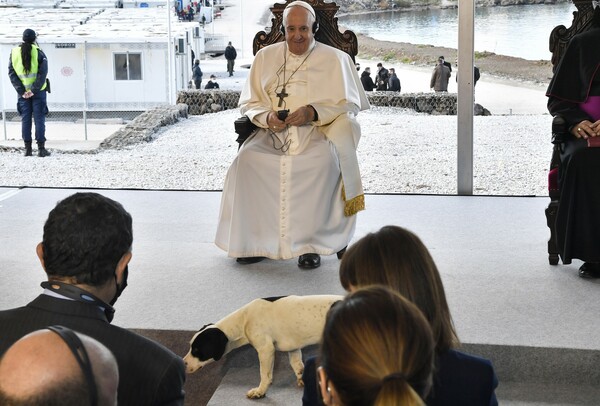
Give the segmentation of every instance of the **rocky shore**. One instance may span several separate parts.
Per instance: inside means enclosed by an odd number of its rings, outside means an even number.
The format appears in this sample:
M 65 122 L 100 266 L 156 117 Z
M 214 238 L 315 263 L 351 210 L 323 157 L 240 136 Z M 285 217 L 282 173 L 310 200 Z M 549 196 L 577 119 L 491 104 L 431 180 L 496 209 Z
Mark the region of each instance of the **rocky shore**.
M 339 12 L 340 14 L 372 12 L 388 11 L 393 10 L 415 10 L 437 8 L 458 8 L 458 0 L 412 0 L 410 1 L 400 0 L 338 0 L 336 2 L 340 7 Z M 553 4 L 569 2 L 571 0 L 475 0 L 475 7 L 489 7 L 517 5 L 542 4 Z
M 401 64 L 430 67 L 434 66 L 438 56 L 443 55 L 447 61 L 454 62 L 457 56 L 457 50 L 452 48 L 438 47 L 432 45 L 385 41 L 381 41 L 362 34 L 357 34 L 359 47 L 358 58 L 380 60 L 389 64 Z M 529 82 L 543 87 L 547 85 L 552 76 L 551 54 L 549 50 L 547 60 L 531 60 L 501 55 L 490 52 L 475 52 L 475 64 L 484 74 L 501 78 Z M 335 2 L 340 6 L 339 15 L 388 11 L 393 7 L 411 10 L 422 8 L 428 8 L 457 7 L 459 2 L 447 0 L 433 1 L 397 2 L 391 1 L 339 0 Z M 503 0 L 499 3 L 495 0 L 476 0 L 477 7 L 484 7 L 565 2 L 569 0 Z M 267 7 L 260 20 L 264 27 L 270 25 L 271 15 Z M 340 31 L 349 29 L 340 25 Z
M 455 62 L 457 55 L 457 50 L 452 48 L 438 47 L 430 45 L 403 43 L 376 40 L 358 33 L 359 58 L 379 60 L 386 62 L 431 67 L 435 65 L 438 56 L 443 55 L 447 61 Z M 475 52 L 475 65 L 479 67 L 482 73 L 493 76 L 534 83 L 543 86 L 547 85 L 552 76 L 552 66 L 550 62 L 550 51 L 548 60 L 541 60 L 533 61 L 514 57 L 499 55 L 489 52 Z

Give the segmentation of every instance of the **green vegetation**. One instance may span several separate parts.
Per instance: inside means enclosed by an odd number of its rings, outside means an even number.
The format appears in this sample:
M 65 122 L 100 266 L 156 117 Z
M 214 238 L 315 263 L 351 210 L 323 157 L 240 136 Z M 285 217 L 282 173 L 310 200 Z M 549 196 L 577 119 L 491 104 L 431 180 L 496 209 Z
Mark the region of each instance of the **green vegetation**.
M 475 51 L 474 54 L 475 59 L 482 59 L 488 57 L 492 55 L 496 55 L 494 53 L 486 51 L 481 52 L 477 51 Z
M 383 60 L 387 62 L 391 61 L 396 59 L 396 54 L 392 51 L 389 52 L 383 56 Z

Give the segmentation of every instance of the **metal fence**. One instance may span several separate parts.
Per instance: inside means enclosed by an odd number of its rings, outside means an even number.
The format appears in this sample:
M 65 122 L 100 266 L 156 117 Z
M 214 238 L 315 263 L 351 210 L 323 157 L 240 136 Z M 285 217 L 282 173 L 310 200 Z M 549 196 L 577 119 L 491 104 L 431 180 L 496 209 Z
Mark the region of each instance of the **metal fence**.
M 103 140 L 123 127 L 132 120 L 145 111 L 103 111 L 85 110 L 83 111 L 50 111 L 46 117 L 46 139 L 51 140 L 74 141 L 99 140 Z M 18 141 L 22 140 L 21 131 L 21 119 L 16 110 L 6 110 L 2 111 L 1 123 L 3 135 L 2 139 L 8 141 Z M 33 138 L 35 138 L 35 124 L 32 130 Z
M 434 115 L 457 115 L 457 94 L 453 93 L 410 93 L 388 92 L 377 91 L 379 92 L 367 92 L 367 96 L 371 105 L 375 106 L 405 108 L 414 110 L 418 112 Z M 196 90 L 179 91 L 177 97 L 177 103 L 189 105 L 189 115 L 201 115 L 231 109 L 236 109 L 239 99 L 240 91 L 223 90 L 212 90 L 208 91 Z
M 46 117 L 46 139 L 55 140 L 80 141 L 104 139 L 145 111 L 153 108 L 171 104 L 171 88 L 182 88 L 188 81 L 188 65 L 190 61 L 188 54 L 175 55 L 175 70 L 169 69 L 167 42 L 132 42 L 125 45 L 110 43 L 83 43 L 54 43 L 42 44 L 51 62 L 48 73 L 52 92 L 47 95 L 47 100 L 49 112 Z M 17 112 L 17 95 L 5 74 L 0 80 L 0 110 L 0 140 L 21 140 L 21 119 Z M 2 66 L 8 65 L 7 53 L 3 52 L 0 59 Z

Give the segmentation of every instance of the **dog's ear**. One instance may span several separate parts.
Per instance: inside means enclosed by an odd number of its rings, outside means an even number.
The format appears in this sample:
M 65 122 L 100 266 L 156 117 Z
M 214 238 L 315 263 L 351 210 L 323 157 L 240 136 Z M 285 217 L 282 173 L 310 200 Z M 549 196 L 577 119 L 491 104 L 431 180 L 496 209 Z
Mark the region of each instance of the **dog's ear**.
M 206 361 L 210 359 L 217 361 L 224 355 L 225 349 L 228 342 L 227 336 L 218 328 L 214 327 L 215 328 L 208 328 L 197 335 L 191 344 L 191 349 L 192 355 L 202 361 Z

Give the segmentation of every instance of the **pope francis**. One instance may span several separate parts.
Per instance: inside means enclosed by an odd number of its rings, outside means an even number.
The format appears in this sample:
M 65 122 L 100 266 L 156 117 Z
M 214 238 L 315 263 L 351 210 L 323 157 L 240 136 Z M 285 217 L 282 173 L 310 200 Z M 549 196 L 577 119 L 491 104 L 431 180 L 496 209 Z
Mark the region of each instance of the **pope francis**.
M 361 129 L 356 119 L 357 113 L 370 107 L 352 60 L 345 52 L 315 41 L 314 36 L 319 27 L 313 7 L 302 1 L 293 1 L 286 6 L 283 15 L 285 41 L 265 47 L 256 54 L 239 102 L 242 112 L 259 128 L 245 141 L 228 171 L 223 190 L 216 244 L 242 264 L 254 263 L 265 259 L 287 259 L 299 257 L 298 264 L 301 268 L 317 268 L 320 264 L 320 255 L 342 254 L 354 234 L 357 212 L 364 209 L 364 197 L 356 154 Z

